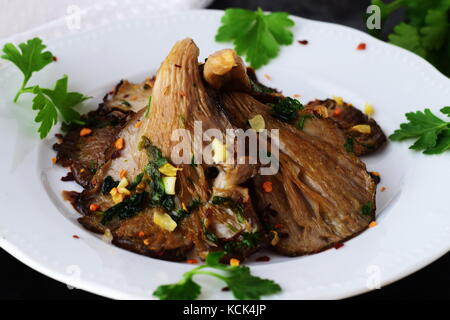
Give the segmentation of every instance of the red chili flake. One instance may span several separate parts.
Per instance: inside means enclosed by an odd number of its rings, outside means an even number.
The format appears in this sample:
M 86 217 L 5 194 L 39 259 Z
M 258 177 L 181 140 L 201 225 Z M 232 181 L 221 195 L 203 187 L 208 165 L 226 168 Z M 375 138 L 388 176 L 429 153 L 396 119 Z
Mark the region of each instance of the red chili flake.
M 196 264 L 199 262 L 195 259 L 188 259 L 186 262 L 189 264 Z
M 335 244 L 334 243 L 334 247 L 336 250 L 341 248 L 345 245 L 344 244 L 339 242 Z
M 72 238 L 76 239 L 80 239 L 81 238 L 77 235 L 73 235 Z
M 361 43 L 357 46 L 357 50 L 366 50 L 367 45 L 365 44 L 367 43 Z
M 298 40 L 298 43 L 303 45 L 307 45 L 309 43 L 308 40 Z
M 260 262 L 266 262 L 270 261 L 270 257 L 266 256 L 263 256 L 256 258 L 255 261 Z
M 267 181 L 262 184 L 262 186 L 263 190 L 267 193 L 268 193 L 272 192 L 273 188 L 272 186 L 272 182 L 268 181 Z
M 341 109 L 337 108 L 336 108 L 333 114 L 335 116 L 339 116 L 341 113 Z
M 274 229 L 280 229 L 284 227 L 284 225 L 282 224 L 276 224 L 274 227 Z
M 380 191 L 383 192 L 386 190 L 386 187 L 381 187 Z
M 182 68 L 182 66 L 177 64 L 175 64 L 175 67 L 180 68 Z
M 55 63 L 56 62 L 58 61 L 58 58 L 55 56 L 53 56 L 52 59 Z

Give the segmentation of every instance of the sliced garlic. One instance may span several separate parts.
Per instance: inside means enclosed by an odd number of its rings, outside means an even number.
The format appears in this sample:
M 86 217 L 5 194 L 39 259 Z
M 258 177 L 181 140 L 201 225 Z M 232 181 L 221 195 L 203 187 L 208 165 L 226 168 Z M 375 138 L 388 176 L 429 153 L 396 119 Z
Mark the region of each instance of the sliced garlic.
M 339 107 L 342 107 L 344 105 L 344 101 L 342 97 L 338 96 L 333 96 L 333 99 Z
M 166 194 L 171 195 L 175 195 L 176 177 L 163 177 L 162 180 Z
M 212 160 L 215 162 L 213 163 L 221 163 L 226 161 L 226 155 L 227 153 L 226 146 L 219 141 L 218 139 L 214 138 L 214 139 L 212 142 L 212 149 L 214 153 Z
M 265 121 L 262 115 L 259 114 L 254 117 L 248 120 L 249 123 L 251 128 L 255 130 L 257 132 L 259 132 L 265 129 L 266 128 L 265 123 Z
M 171 232 L 174 231 L 177 226 L 177 224 L 167 213 L 163 213 L 156 211 L 154 214 L 153 218 L 153 222 L 157 225 L 164 230 Z
M 365 103 L 364 112 L 367 115 L 371 117 L 371 115 L 372 117 L 375 111 L 374 108 L 371 104 L 367 103 Z
M 362 124 L 360 125 L 356 125 L 350 128 L 351 131 L 356 131 L 363 134 L 369 134 L 371 133 L 371 129 L 370 125 Z
M 182 171 L 182 169 L 180 168 L 178 168 L 169 163 L 166 163 L 158 169 L 160 172 L 166 176 L 171 177 L 175 177 L 177 173 L 177 171 Z

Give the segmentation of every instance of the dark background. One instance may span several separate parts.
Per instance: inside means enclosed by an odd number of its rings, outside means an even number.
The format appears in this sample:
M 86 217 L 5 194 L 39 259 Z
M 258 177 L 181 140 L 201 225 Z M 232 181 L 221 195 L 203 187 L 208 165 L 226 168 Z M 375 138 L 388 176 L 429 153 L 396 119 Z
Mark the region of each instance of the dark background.
M 258 6 L 268 11 L 287 11 L 292 14 L 312 19 L 342 24 L 364 30 L 363 16 L 370 1 L 357 0 L 224 0 L 216 0 L 209 8 L 224 9 L 232 7 L 240 7 L 255 10 Z M 66 285 L 46 277 L 29 268 L 0 249 L 0 261 L 1 265 L 0 282 L 0 299 L 102 299 L 104 298 L 79 290 L 68 290 Z M 352 298 L 356 300 L 373 299 L 450 299 L 450 253 L 418 272 L 406 278 L 379 290 Z M 401 11 L 389 21 L 387 26 L 394 24 L 403 17 Z

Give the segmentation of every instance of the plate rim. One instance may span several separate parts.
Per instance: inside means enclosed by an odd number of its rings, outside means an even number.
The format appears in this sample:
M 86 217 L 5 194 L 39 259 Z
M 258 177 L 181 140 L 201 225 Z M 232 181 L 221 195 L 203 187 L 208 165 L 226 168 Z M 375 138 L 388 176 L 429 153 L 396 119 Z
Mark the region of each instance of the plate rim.
M 426 72 L 432 73 L 435 80 L 444 83 L 450 84 L 450 80 L 441 73 L 426 60 L 408 51 L 377 39 L 362 31 L 349 27 L 333 23 L 313 20 L 299 17 L 292 15 L 290 16 L 304 21 L 328 25 L 334 28 L 340 28 L 346 32 L 357 33 L 361 39 L 369 39 L 376 40 L 380 45 L 385 46 L 397 51 L 402 55 L 406 55 L 410 59 L 420 62 L 420 68 L 425 69 Z M 56 271 L 42 263 L 32 258 L 22 251 L 13 243 L 4 238 L 0 237 L 0 246 L 6 251 L 20 261 L 35 270 L 53 279 L 71 285 L 72 278 L 66 274 Z M 114 299 L 125 299 L 136 298 L 135 296 L 122 292 L 116 288 L 108 287 L 87 279 L 82 278 L 76 284 L 77 288 L 103 296 Z M 425 259 L 420 260 L 420 262 L 410 266 L 402 272 L 400 272 L 382 282 L 382 286 L 388 285 L 417 271 L 428 265 L 442 256 L 450 250 L 450 244 L 444 249 L 440 250 L 429 256 Z M 223 10 L 200 9 L 183 12 L 163 14 L 158 14 L 154 16 L 160 19 L 164 19 L 173 16 L 185 15 L 201 13 L 202 14 L 208 14 L 214 12 L 214 14 L 223 13 Z M 364 288 L 359 288 L 351 291 L 347 290 L 347 293 L 335 298 L 345 298 L 360 294 L 371 290 Z M 100 28 L 107 28 L 111 26 L 107 25 L 96 28 L 85 32 L 86 33 L 94 32 Z M 51 44 L 62 40 L 73 36 L 66 36 L 64 38 L 47 41 Z M 4 66 L 0 70 L 12 68 L 9 63 Z

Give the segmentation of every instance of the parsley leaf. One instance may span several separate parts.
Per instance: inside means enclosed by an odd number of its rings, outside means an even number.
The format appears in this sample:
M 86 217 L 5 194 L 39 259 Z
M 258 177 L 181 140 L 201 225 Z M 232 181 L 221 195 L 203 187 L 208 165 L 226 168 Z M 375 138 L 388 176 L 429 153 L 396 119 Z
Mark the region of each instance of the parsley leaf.
M 4 44 L 2 58 L 10 61 L 16 65 L 20 69 L 24 76 L 24 79 L 20 89 L 14 98 L 14 102 L 17 102 L 19 96 L 23 93 L 26 86 L 33 73 L 41 70 L 53 61 L 53 54 L 48 51 L 43 51 L 46 47 L 39 38 L 34 38 L 18 45 L 19 49 L 11 43 Z
M 47 89 L 36 86 L 31 88 L 27 88 L 25 92 L 29 92 L 34 94 L 32 109 L 35 110 L 40 110 L 34 121 L 41 124 L 38 130 L 41 139 L 45 138 L 53 126 L 58 120 L 58 112 L 60 113 L 65 122 L 82 124 L 79 113 L 73 109 L 74 106 L 84 101 L 89 98 L 79 93 L 73 92 L 67 92 L 68 79 L 66 75 L 57 81 L 54 89 Z
M 238 299 L 249 299 L 253 300 L 260 299 L 260 297 L 264 295 L 268 295 L 277 293 L 281 290 L 280 286 L 273 281 L 268 279 L 264 279 L 251 275 L 250 270 L 247 266 L 242 266 L 238 267 L 230 267 L 227 269 L 228 277 L 225 281 L 235 297 Z
M 406 15 L 405 20 L 393 28 L 393 32 L 388 37 L 389 42 L 396 45 L 411 51 L 426 59 L 447 76 L 450 76 L 450 0 L 397 0 L 387 3 L 382 0 L 371 0 L 372 4 L 379 6 L 381 13 L 381 20 L 384 22 L 395 11 L 401 8 L 406 8 Z M 376 31 L 372 30 L 372 34 L 381 35 L 380 30 Z
M 389 138 L 394 141 L 402 141 L 408 139 L 416 139 L 415 143 L 409 148 L 411 149 L 421 151 L 422 149 L 424 154 L 440 154 L 450 149 L 450 122 L 444 121 L 432 113 L 429 108 L 423 111 L 411 112 L 405 115 L 409 122 L 401 124 L 399 129 L 394 132 Z M 440 110 L 445 115 L 450 116 L 450 107 L 445 107 Z
M 192 280 L 192 277 L 188 277 L 175 284 L 165 285 L 160 286 L 154 291 L 153 295 L 163 300 L 194 300 L 200 295 L 201 291 L 201 286 Z
M 192 279 L 194 275 L 209 275 L 217 278 L 225 282 L 233 294 L 238 299 L 259 299 L 263 296 L 277 293 L 281 291 L 281 287 L 272 280 L 264 279 L 254 276 L 250 273 L 250 269 L 246 266 L 226 266 L 219 261 L 224 257 L 225 252 L 213 252 L 208 254 L 204 265 L 197 267 L 190 271 L 186 272 L 178 283 L 160 286 L 154 291 L 153 295 L 163 300 L 175 299 L 176 300 L 184 300 L 195 299 L 201 294 L 201 287 Z M 202 271 L 206 268 L 220 270 L 221 274 L 210 271 Z
M 401 23 L 394 28 L 394 33 L 390 34 L 388 38 L 389 38 L 389 42 L 403 48 L 413 52 L 424 58 L 426 57 L 427 53 L 422 45 L 418 28 L 413 26 L 406 23 Z
M 429 10 L 425 18 L 425 26 L 421 28 L 422 41 L 424 48 L 432 50 L 434 49 L 438 49 L 442 47 L 446 38 L 448 30 L 447 14 L 445 11 L 433 10 Z
M 57 110 L 53 102 L 46 96 L 45 96 L 40 88 L 36 86 L 33 90 L 33 93 L 37 95 L 34 97 L 33 101 L 32 110 L 39 110 L 34 122 L 41 123 L 38 130 L 41 139 L 45 138 L 53 126 L 58 121 L 58 117 Z
M 24 79 L 21 86 L 14 99 L 16 103 L 22 93 L 30 93 L 35 95 L 32 101 L 32 109 L 39 111 L 34 121 L 40 124 L 38 130 L 41 139 L 45 138 L 48 134 L 53 126 L 58 122 L 58 114 L 60 114 L 63 120 L 67 123 L 85 124 L 80 119 L 80 115 L 73 107 L 90 98 L 78 92 L 68 92 L 68 77 L 65 75 L 56 82 L 54 89 L 41 88 L 40 86 L 26 87 L 33 73 L 41 70 L 53 61 L 53 54 L 48 51 L 44 51 L 46 47 L 39 38 L 34 38 L 24 43 L 19 44 L 17 48 L 13 43 L 8 43 L 4 45 L 2 58 L 10 61 L 18 67 L 24 75 Z
M 225 9 L 225 13 L 221 20 L 222 24 L 216 35 L 215 40 L 219 42 L 233 42 L 236 51 L 239 55 L 244 56 L 253 68 L 257 69 L 266 64 L 278 55 L 281 45 L 290 45 L 293 41 L 293 33 L 289 30 L 294 26 L 294 22 L 288 17 L 288 13 L 284 12 L 277 12 L 266 14 L 259 8 L 256 12 L 243 9 L 233 9 Z

